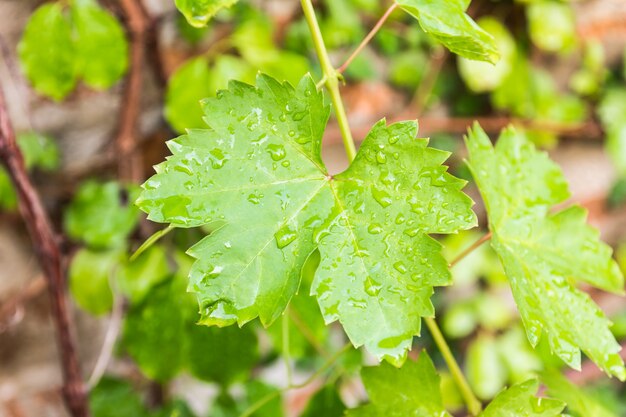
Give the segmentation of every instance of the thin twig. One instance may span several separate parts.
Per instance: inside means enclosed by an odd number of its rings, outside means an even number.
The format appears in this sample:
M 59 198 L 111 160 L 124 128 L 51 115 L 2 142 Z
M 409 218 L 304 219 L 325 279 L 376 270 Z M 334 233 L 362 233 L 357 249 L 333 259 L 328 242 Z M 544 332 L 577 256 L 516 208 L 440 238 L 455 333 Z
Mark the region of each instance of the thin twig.
M 145 58 L 145 50 L 147 39 L 147 31 L 150 23 L 146 12 L 138 0 L 119 0 L 126 19 L 126 24 L 130 38 L 130 66 L 121 107 L 119 127 L 115 143 L 117 152 L 122 155 L 128 155 L 128 158 L 118 158 L 119 179 L 138 183 L 142 178 L 142 157 L 140 153 L 132 151 L 136 148 L 136 139 L 138 128 L 138 121 L 140 113 L 140 104 L 143 79 L 142 75 Z
M 110 361 L 121 326 L 124 313 L 124 304 L 123 297 L 115 296 L 112 312 L 101 350 L 91 375 L 87 383 L 88 388 L 91 389 L 95 387 L 103 376 Z
M 443 48 L 438 48 L 434 53 L 430 60 L 427 70 L 411 102 L 410 107 L 415 113 L 415 118 L 419 118 L 424 110 L 435 86 L 440 73 L 448 55 L 447 50 Z
M 43 293 L 47 286 L 47 282 L 45 276 L 38 276 L 30 281 L 22 291 L 11 298 L 0 306 L 0 334 L 14 322 L 13 319 L 19 312 L 23 310 L 25 303 Z
M 479 247 L 484 243 L 491 239 L 492 235 L 492 232 L 489 232 L 483 236 L 462 252 L 454 259 L 450 262 L 449 267 L 451 268 L 454 266 Z
M 26 171 L 23 156 L 16 143 L 14 130 L 10 122 L 3 94 L 0 90 L 0 158 L 8 173 L 17 192 L 19 209 L 29 231 L 44 274 L 47 280 L 51 303 L 52 314 L 56 329 L 64 383 L 62 390 L 66 406 L 73 417 L 86 417 L 90 415 L 89 411 L 85 386 L 81 374 L 75 342 L 72 333 L 72 322 L 68 309 L 68 304 L 65 291 L 66 272 L 66 265 L 49 218 L 37 193 Z
M 349 57 L 336 71 L 340 73 L 343 73 L 351 63 L 362 51 L 373 38 L 380 29 L 391 14 L 399 5 L 394 1 L 390 7 L 386 11 L 377 22 L 375 25 Z

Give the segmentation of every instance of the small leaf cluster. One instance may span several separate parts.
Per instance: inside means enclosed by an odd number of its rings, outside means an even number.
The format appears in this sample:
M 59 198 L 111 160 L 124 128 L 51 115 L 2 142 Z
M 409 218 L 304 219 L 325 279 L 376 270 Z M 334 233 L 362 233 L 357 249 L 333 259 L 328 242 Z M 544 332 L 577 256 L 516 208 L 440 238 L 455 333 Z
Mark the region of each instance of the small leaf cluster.
M 99 6 L 95 0 L 71 0 L 68 7 L 66 2 L 54 2 L 43 4 L 33 13 L 28 22 L 19 45 L 19 58 L 23 71 L 37 92 L 58 101 L 66 97 L 76 86 L 80 80 L 90 87 L 100 90 L 108 89 L 124 75 L 128 65 L 128 47 L 123 28 L 113 15 Z

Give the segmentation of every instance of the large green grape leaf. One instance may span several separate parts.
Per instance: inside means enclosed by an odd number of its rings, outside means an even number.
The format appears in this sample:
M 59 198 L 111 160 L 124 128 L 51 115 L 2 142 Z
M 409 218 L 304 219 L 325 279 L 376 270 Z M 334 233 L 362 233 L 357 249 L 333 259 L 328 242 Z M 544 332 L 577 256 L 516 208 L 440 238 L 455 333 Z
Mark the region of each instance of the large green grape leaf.
M 102 8 L 93 0 L 73 0 L 72 7 L 72 22 L 76 31 L 75 45 L 77 53 L 77 71 L 87 85 L 99 89 L 107 89 L 120 79 L 127 69 L 128 63 L 128 47 L 123 28 L 120 24 L 112 15 Z
M 364 368 L 361 372 L 362 379 L 370 399 L 370 404 L 346 411 L 346 417 L 450 417 L 449 413 L 444 409 L 440 386 L 440 378 L 429 356 L 423 351 L 416 362 L 408 360 L 401 369 L 397 369 L 385 363 L 379 366 Z
M 626 370 L 619 355 L 620 347 L 609 330 L 610 323 L 599 308 L 586 294 L 575 287 L 576 281 L 582 281 L 600 288 L 618 293 L 623 291 L 623 277 L 617 265 L 611 258 L 611 249 L 599 240 L 597 232 L 585 223 L 586 212 L 577 205 L 550 214 L 551 207 L 564 201 L 569 195 L 565 179 L 557 165 L 550 161 L 546 154 L 538 152 L 525 136 L 510 129 L 502 133 L 495 148 L 479 125 L 470 131 L 467 141 L 470 155 L 469 165 L 487 207 L 490 231 L 494 234 L 490 242 L 502 261 L 531 344 L 536 347 L 542 334 L 546 334 L 553 352 L 573 368 L 580 369 L 580 350 L 584 352 L 605 371 L 622 379 L 626 379 Z
M 545 398 L 538 398 L 534 396 L 538 389 L 539 385 L 537 379 L 532 379 L 525 382 L 514 385 L 498 394 L 497 396 L 480 415 L 480 417 L 558 417 L 565 406 L 563 402 L 557 400 Z
M 156 167 L 157 174 L 147 181 L 137 204 L 153 220 L 184 228 L 209 224 L 219 228 L 188 251 L 197 260 L 190 273 L 190 290 L 197 295 L 204 324 L 213 325 L 243 324 L 259 316 L 266 327 L 279 317 L 299 286 L 301 268 L 310 253 L 319 245 L 321 262 L 312 286 L 327 323 L 340 320 L 354 345 L 364 345 L 377 356 L 400 360 L 420 327 L 420 316 L 434 314 L 429 298 L 435 286 L 449 284 L 450 276 L 438 243 L 426 233 L 450 233 L 475 225 L 470 199 L 461 192 L 464 182 L 448 174 L 442 164 L 449 154 L 427 147 L 426 139 L 415 139 L 417 124 L 409 121 L 388 126 L 380 121 L 367 136 L 351 168 L 334 177 L 328 174 L 320 158 L 321 138 L 330 112 L 310 75 L 303 78 L 297 89 L 260 74 L 256 87 L 232 81 L 228 90 L 204 101 L 205 119 L 210 129 L 194 130 L 168 143 L 173 155 Z
M 464 11 L 468 3 L 460 0 L 395 0 L 399 6 L 418 20 L 422 29 L 454 53 L 466 58 L 494 63 L 498 61 L 499 54 L 493 37 L 478 26 Z
M 33 85 L 36 91 L 57 100 L 63 99 L 75 86 L 77 78 L 75 55 L 75 48 L 73 42 L 69 16 L 64 12 L 63 7 L 60 3 L 46 3 L 40 7 L 33 13 L 28 22 L 18 48 L 21 65 L 27 77 Z
M 578 387 L 568 380 L 555 369 L 551 369 L 543 372 L 541 376 L 542 382 L 546 385 L 548 394 L 567 403 L 567 412 L 577 417 L 585 417 L 589 416 L 598 417 L 617 417 L 617 415 L 605 407 L 603 403 L 594 398 L 582 389 Z
M 221 9 L 228 8 L 235 4 L 239 0 L 175 0 L 176 7 L 185 17 L 190 25 L 197 27 L 202 27 L 206 26 L 210 19 L 216 15 Z

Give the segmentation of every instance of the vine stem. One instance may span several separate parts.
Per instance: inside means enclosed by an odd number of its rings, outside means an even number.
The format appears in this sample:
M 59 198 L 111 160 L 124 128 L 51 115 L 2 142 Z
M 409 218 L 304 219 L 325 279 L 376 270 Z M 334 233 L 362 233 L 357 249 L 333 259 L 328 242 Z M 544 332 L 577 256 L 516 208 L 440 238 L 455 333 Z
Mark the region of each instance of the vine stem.
M 67 269 L 63 253 L 60 249 L 57 237 L 45 208 L 26 171 L 23 156 L 16 142 L 15 135 L 8 113 L 3 93 L 0 90 L 0 158 L 18 194 L 18 206 L 30 235 L 47 283 L 50 299 L 51 313 L 56 329 L 58 347 L 64 383 L 62 391 L 66 406 L 71 417 L 86 417 L 90 416 L 86 389 L 81 372 L 76 345 L 72 329 L 72 320 L 65 290 Z
M 324 42 L 311 0 L 301 0 L 303 12 L 313 39 L 315 49 L 322 68 L 324 84 L 329 92 L 342 138 L 345 150 L 350 162 L 355 158 L 356 150 L 344 105 L 339 90 L 339 78 L 340 74 L 332 65 Z
M 449 267 L 451 268 L 457 264 L 461 261 L 467 256 L 479 247 L 484 243 L 491 239 L 492 235 L 492 232 L 488 232 L 483 236 L 462 252 L 454 259 L 449 263 Z
M 463 398 L 467 406 L 469 413 L 474 416 L 478 415 L 482 409 L 482 405 L 471 389 L 465 377 L 451 351 L 439 327 L 434 318 L 425 317 L 424 320 L 450 371 L 453 379 L 458 387 Z
M 306 387 L 314 381 L 338 360 L 345 352 L 351 348 L 352 344 L 349 342 L 328 359 L 322 366 L 303 382 L 298 384 L 291 384 L 284 388 L 272 392 L 263 397 L 246 409 L 239 417 L 249 417 L 258 410 L 270 401 L 279 396 L 283 393 L 291 390 Z
M 373 38 L 380 29 L 391 14 L 399 5 L 394 1 L 384 14 L 380 18 L 372 29 L 344 63 L 337 70 L 338 73 L 343 73 L 352 62 L 362 51 Z

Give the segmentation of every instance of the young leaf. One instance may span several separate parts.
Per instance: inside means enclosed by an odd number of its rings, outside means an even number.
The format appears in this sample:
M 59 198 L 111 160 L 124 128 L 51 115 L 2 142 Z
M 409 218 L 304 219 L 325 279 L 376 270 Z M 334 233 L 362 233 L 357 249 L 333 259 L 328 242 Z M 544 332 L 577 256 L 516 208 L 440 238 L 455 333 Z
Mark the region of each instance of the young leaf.
M 98 384 L 89 394 L 89 405 L 94 417 L 148 417 L 149 413 L 145 409 L 139 396 L 128 382 L 116 379 L 105 377 Z
M 491 243 L 501 260 L 508 278 L 531 344 L 535 347 L 544 331 L 554 352 L 571 367 L 580 369 L 580 350 L 584 351 L 599 367 L 621 379 L 626 379 L 626 370 L 619 355 L 620 347 L 609 330 L 610 323 L 599 308 L 586 294 L 575 287 L 575 280 L 583 281 L 600 288 L 618 293 L 623 291 L 623 277 L 617 265 L 611 258 L 611 249 L 599 240 L 597 231 L 585 224 L 586 212 L 576 205 L 552 214 L 548 211 L 568 197 L 567 185 L 559 168 L 543 153 L 537 152 L 524 136 L 510 129 L 502 133 L 495 148 L 477 124 L 469 133 L 467 140 L 470 156 L 469 165 L 486 205 L 492 237 Z
M 37 168 L 48 171 L 51 171 L 57 168 L 59 163 L 59 151 L 53 139 L 47 136 L 32 132 L 33 133 L 23 133 L 18 135 L 17 140 L 18 145 L 24 157 L 25 163 L 27 169 Z
M 210 19 L 216 15 L 221 9 L 228 8 L 235 4 L 239 0 L 176 0 L 175 3 L 177 8 L 185 17 L 190 25 L 197 27 L 202 27 L 206 26 Z
M 78 74 L 86 84 L 94 88 L 103 90 L 109 88 L 122 77 L 128 67 L 128 46 L 122 26 L 113 16 L 103 9 L 93 0 L 73 0 L 72 7 L 72 22 L 76 31 L 76 39 L 75 43 Z
M 125 264 L 121 267 L 117 276 L 117 283 L 121 292 L 128 297 L 132 304 L 139 304 L 154 286 L 165 280 L 170 273 L 166 251 L 164 247 L 160 245 L 154 245 L 148 249 L 135 259 Z
M 404 10 L 418 20 L 422 29 L 433 37 L 454 53 L 466 58 L 494 63 L 498 62 L 499 54 L 493 37 L 478 26 L 465 12 L 468 3 L 461 0 L 396 0 L 397 4 Z
M 362 379 L 370 399 L 370 404 L 355 409 L 351 409 L 346 412 L 347 417 L 396 417 L 404 416 L 427 417 L 450 417 L 449 413 L 444 409 L 440 386 L 440 378 L 433 364 L 426 351 L 421 351 L 417 362 L 407 361 L 402 368 L 397 369 L 385 363 L 375 367 L 364 368 L 361 373 Z
M 122 255 L 119 251 L 95 252 L 88 249 L 81 249 L 73 258 L 69 270 L 69 287 L 72 295 L 81 308 L 95 315 L 105 314 L 111 310 L 113 303 L 113 294 L 111 290 L 109 282 L 116 266 L 121 261 Z
M 538 389 L 539 383 L 535 378 L 522 383 L 514 385 L 503 391 L 494 399 L 480 415 L 480 417 L 553 417 L 560 416 L 565 404 L 557 400 L 545 398 L 538 398 L 534 396 Z
M 77 75 L 75 59 L 76 52 L 73 42 L 69 17 L 63 12 L 63 6 L 59 3 L 47 3 L 38 8 L 31 16 L 26 26 L 25 31 L 18 47 L 20 63 L 27 77 L 33 85 L 36 91 L 57 100 L 63 99 L 75 86 L 77 79 Z
M 217 98 L 204 100 L 205 119 L 211 129 L 193 131 L 168 143 L 173 155 L 156 167 L 157 174 L 147 181 L 137 203 L 151 220 L 186 227 L 214 224 L 222 226 L 188 251 L 197 259 L 190 274 L 190 288 L 199 298 L 203 324 L 214 325 L 244 324 L 258 316 L 266 327 L 278 318 L 297 289 L 303 262 L 319 244 L 321 263 L 312 287 L 328 322 L 340 320 L 355 346 L 365 345 L 375 355 L 400 361 L 415 334 L 419 332 L 421 316 L 434 314 L 429 298 L 435 286 L 449 284 L 450 276 L 439 246 L 427 233 L 450 233 L 475 225 L 470 199 L 461 192 L 464 182 L 448 174 L 442 164 L 449 154 L 429 148 L 425 139 L 414 139 L 418 129 L 415 121 L 386 126 L 382 120 L 370 131 L 350 169 L 336 176 L 329 176 L 321 160 L 320 145 L 329 111 L 310 76 L 304 77 L 296 89 L 261 74 L 255 87 L 233 81 L 228 91 L 219 91 Z
M 134 198 L 134 187 L 130 191 L 131 196 L 126 195 L 130 192 L 115 182 L 101 183 L 90 181 L 81 185 L 74 199 L 66 212 L 64 225 L 69 237 L 83 241 L 93 248 L 112 248 L 124 245 L 126 237 L 135 227 L 139 219 L 138 212 L 135 207 L 129 205 L 125 200 Z
M 600 402 L 595 399 L 561 375 L 557 370 L 554 369 L 543 372 L 541 375 L 542 382 L 547 386 L 549 394 L 567 403 L 567 412 L 579 417 L 585 417 L 589 416 L 598 417 L 618 417 L 613 412 L 609 410 Z

